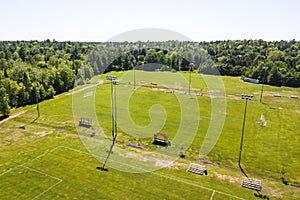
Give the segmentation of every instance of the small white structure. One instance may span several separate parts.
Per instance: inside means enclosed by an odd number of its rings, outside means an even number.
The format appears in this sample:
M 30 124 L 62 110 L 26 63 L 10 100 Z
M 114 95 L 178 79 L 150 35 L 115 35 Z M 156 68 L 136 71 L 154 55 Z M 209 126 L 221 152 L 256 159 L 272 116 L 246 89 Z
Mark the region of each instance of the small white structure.
M 281 95 L 279 94 L 275 94 L 272 96 L 277 97 L 281 97 Z
M 289 97 L 291 98 L 298 99 L 298 96 L 293 95 L 291 96 Z
M 267 124 L 267 122 L 264 115 L 262 114 L 260 118 L 260 125 L 265 127 Z

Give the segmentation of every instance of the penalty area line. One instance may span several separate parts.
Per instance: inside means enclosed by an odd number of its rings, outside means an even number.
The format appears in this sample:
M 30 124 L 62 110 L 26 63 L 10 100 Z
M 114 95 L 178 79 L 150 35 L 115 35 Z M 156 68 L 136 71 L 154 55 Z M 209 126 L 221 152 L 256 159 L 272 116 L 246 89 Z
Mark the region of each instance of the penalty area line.
M 54 184 L 48 188 L 44 191 L 39 194 L 33 198 L 31 199 L 33 200 L 38 198 L 43 195 L 54 187 L 62 182 L 62 180 Z
M 59 148 L 61 148 L 64 146 L 58 146 L 50 150 L 49 149 L 47 150 L 43 153 L 39 155 L 34 158 L 27 161 L 22 164 L 18 165 L 8 169 L 8 170 L 1 173 L 0 176 L 0 177 L 5 174 L 19 167 L 23 167 L 24 166 L 28 163 L 33 161 L 47 154 L 48 153 L 50 153 L 54 151 Z
M 215 191 L 214 189 L 210 198 L 210 200 L 213 200 L 213 197 L 215 193 Z
M 228 196 L 238 199 L 242 200 L 246 200 L 242 198 L 234 195 L 232 195 L 228 193 L 216 190 L 212 188 L 206 187 L 194 182 L 185 180 L 183 179 L 181 179 L 177 177 L 173 177 L 169 175 L 162 174 L 162 173 L 153 172 L 151 173 L 168 179 L 169 179 L 182 183 L 190 185 L 203 189 L 210 191 L 212 191 L 212 193 L 211 200 L 213 197 L 215 192 L 216 193 L 217 193 Z
M 34 197 L 31 199 L 36 199 L 38 198 L 50 190 L 54 187 L 62 182 L 63 180 L 59 178 L 46 173 L 32 168 L 25 165 L 33 161 L 37 160 L 37 159 L 42 157 L 49 153 L 50 153 L 58 149 L 64 147 L 62 146 L 58 146 L 54 148 L 46 150 L 45 152 L 39 155 L 34 158 L 27 161 L 22 164 L 16 166 L 11 168 L 8 170 L 0 174 L 0 178 L 3 175 L 8 173 L 18 168 L 25 168 L 29 170 L 42 175 L 48 177 L 57 181 L 56 183 L 50 186 L 45 190 Z
M 228 193 L 216 190 L 212 188 L 206 187 L 194 182 L 181 179 L 177 177 L 173 177 L 169 175 L 163 174 L 164 173 L 153 172 L 145 171 L 145 173 L 151 173 L 164 178 L 169 179 L 186 184 L 191 185 L 195 187 L 201 188 L 212 192 L 211 198 L 209 199 L 213 199 L 214 194 L 217 193 L 227 196 L 242 200 L 246 200 L 245 199 L 234 195 L 232 195 Z M 78 152 L 85 154 L 91 155 L 95 157 L 100 157 L 88 152 L 85 152 L 80 150 L 65 146 L 59 146 L 63 148 L 64 148 Z M 130 165 L 129 165 L 127 166 L 134 168 L 138 168 Z M 119 163 L 125 165 L 127 165 L 124 163 Z M 113 162 L 117 162 L 119 161 L 115 161 Z
M 30 167 L 24 166 L 24 165 L 21 167 L 26 168 L 30 170 L 43 175 L 50 178 L 57 180 L 58 182 L 52 185 L 42 192 L 31 199 L 33 200 L 38 198 L 50 190 L 54 187 L 62 182 L 63 180 L 59 178 L 46 173 L 32 168 Z
M 57 183 L 51 186 L 46 190 L 35 197 L 32 199 L 35 199 L 42 195 L 63 181 L 63 180 L 45 173 L 31 168 L 24 165 L 45 155 L 48 153 L 50 153 L 60 148 L 63 148 L 71 150 L 76 152 L 81 153 L 95 157 L 100 157 L 88 152 L 87 152 L 77 149 L 70 147 L 65 146 L 61 145 L 63 146 L 58 146 L 50 150 L 48 150 L 44 153 L 31 160 L 28 161 L 21 165 L 15 167 L 1 174 L 0 175 L 0 176 L 16 168 L 21 166 L 27 168 L 32 169 L 30 170 L 36 171 L 46 176 L 53 178 L 58 181 Z M 164 178 L 169 179 L 182 183 L 190 185 L 196 187 L 204 189 L 212 192 L 212 194 L 210 198 L 212 200 L 216 192 L 223 195 L 232 197 L 237 199 L 244 200 L 243 198 L 224 192 L 207 187 L 201 185 L 192 181 L 188 181 L 184 179 L 176 177 L 175 177 L 161 173 L 155 172 L 149 172 L 151 173 Z M 131 167 L 136 168 L 138 167 L 136 167 L 129 165 Z M 145 171 L 146 173 L 150 171 Z M 122 163 L 123 165 L 125 164 L 123 163 Z

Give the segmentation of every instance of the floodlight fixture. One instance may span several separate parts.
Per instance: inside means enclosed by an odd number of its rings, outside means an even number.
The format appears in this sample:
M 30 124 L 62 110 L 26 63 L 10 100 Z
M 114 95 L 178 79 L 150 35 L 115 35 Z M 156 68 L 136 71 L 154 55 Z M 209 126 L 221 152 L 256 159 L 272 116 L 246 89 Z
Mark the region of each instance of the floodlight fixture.
M 113 80 L 112 83 L 114 85 L 119 85 L 120 84 L 118 80 Z
M 241 99 L 252 100 L 253 96 L 254 95 L 242 94 L 241 95 Z
M 116 80 L 116 76 L 111 75 L 107 75 L 106 78 L 108 80 L 112 80 L 110 81 Z

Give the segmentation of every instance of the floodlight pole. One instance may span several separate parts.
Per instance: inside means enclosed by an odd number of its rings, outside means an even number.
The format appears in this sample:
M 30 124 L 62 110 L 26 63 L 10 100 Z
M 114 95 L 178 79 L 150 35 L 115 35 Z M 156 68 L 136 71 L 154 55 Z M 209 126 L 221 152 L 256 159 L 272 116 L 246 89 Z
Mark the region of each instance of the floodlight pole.
M 116 80 L 113 81 L 114 89 L 114 109 L 113 107 L 114 115 L 114 132 L 113 141 L 115 142 L 117 135 L 117 106 L 116 101 L 117 103 L 116 92 L 117 92 L 116 85 L 117 85 L 120 83 Z
M 260 103 L 262 103 L 263 93 L 265 78 L 267 69 L 269 68 L 265 66 L 261 68 L 264 70 L 264 74 L 262 84 L 261 92 L 260 99 Z
M 191 70 L 194 65 L 195 64 L 191 63 L 189 65 L 189 83 L 188 94 L 191 95 L 190 93 L 191 87 L 190 89 L 191 85 L 191 71 L 193 70 Z
M 242 94 L 241 93 L 241 98 L 244 99 L 245 99 L 246 103 L 245 101 L 244 115 L 242 128 L 242 132 L 240 146 L 239 156 L 238 161 L 238 165 L 242 172 L 246 177 L 248 177 L 247 175 L 244 171 L 241 165 L 240 165 L 242 153 L 243 140 L 244 136 L 244 131 L 246 118 L 246 114 L 247 108 L 248 100 L 252 100 L 253 96 L 252 95 Z
M 108 154 L 103 164 L 102 170 L 105 170 L 105 166 L 111 153 L 115 143 L 117 135 L 117 133 L 116 128 L 117 130 L 116 116 L 117 112 L 116 111 L 116 85 L 120 84 L 119 83 L 116 79 L 116 77 L 114 76 L 107 76 L 106 79 L 111 81 L 111 96 L 112 114 L 112 144 L 108 152 Z M 107 172 L 107 169 L 106 170 Z
M 114 108 L 115 104 L 114 103 L 114 89 L 113 82 L 111 79 L 111 100 L 112 112 L 111 110 L 112 114 L 112 128 L 111 135 L 112 133 L 112 138 L 114 138 L 114 132 L 115 122 L 115 118 L 114 113 L 115 115 Z
M 135 68 L 136 59 L 134 58 L 133 57 L 133 61 L 134 67 L 133 65 L 134 77 L 134 91 L 136 86 L 136 81 Z
M 33 72 L 35 79 L 35 88 L 36 102 L 36 108 L 38 113 L 38 117 L 36 118 L 37 120 L 40 116 L 39 104 L 37 90 L 37 80 L 36 75 L 39 73 L 35 71 Z

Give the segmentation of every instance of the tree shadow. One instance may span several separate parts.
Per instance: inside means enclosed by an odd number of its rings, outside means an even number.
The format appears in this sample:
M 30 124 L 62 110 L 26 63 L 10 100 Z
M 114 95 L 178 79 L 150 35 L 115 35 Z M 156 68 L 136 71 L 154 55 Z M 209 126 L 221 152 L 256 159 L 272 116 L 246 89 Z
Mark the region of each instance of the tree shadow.
M 258 198 L 263 199 L 269 200 L 270 198 L 266 195 L 264 195 L 259 192 L 255 193 L 254 192 L 254 196 Z
M 10 116 L 8 115 L 3 115 L 1 116 L 0 117 L 0 121 L 1 121 L 8 118 Z

